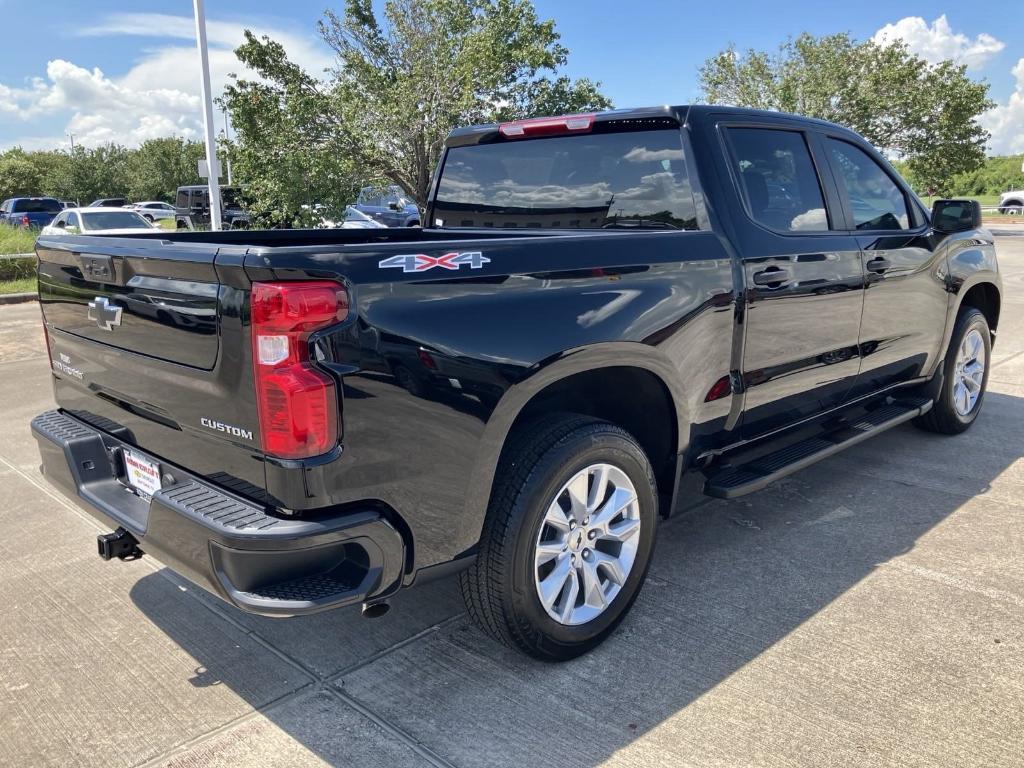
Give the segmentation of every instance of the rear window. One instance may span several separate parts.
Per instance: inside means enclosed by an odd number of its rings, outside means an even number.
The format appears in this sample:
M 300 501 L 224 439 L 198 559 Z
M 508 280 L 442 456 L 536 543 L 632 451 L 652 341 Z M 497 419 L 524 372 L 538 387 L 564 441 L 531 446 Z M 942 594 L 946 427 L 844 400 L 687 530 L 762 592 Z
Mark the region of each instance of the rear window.
M 84 225 L 87 230 L 129 228 L 150 229 L 149 223 L 136 213 L 125 211 L 112 211 L 108 212 L 92 212 L 82 213 Z
M 464 227 L 594 229 L 697 229 L 696 216 L 678 128 L 508 141 L 450 148 L 447 154 L 433 210 L 439 226 L 450 228 Z
M 63 210 L 59 201 L 55 199 L 44 198 L 38 199 L 22 199 L 14 201 L 12 212 L 23 213 L 58 213 Z

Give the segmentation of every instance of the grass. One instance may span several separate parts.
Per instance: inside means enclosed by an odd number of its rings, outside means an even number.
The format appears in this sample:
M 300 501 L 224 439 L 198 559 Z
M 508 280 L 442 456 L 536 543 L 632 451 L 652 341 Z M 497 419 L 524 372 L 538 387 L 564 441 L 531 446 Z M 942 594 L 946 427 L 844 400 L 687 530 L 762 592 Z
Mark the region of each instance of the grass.
M 0 295 L 20 293 L 35 293 L 37 289 L 36 277 L 28 277 L 11 280 L 0 280 Z
M 6 254 L 29 253 L 33 252 L 36 237 L 38 234 L 38 230 L 9 226 L 3 223 L 0 227 L 0 254 Z

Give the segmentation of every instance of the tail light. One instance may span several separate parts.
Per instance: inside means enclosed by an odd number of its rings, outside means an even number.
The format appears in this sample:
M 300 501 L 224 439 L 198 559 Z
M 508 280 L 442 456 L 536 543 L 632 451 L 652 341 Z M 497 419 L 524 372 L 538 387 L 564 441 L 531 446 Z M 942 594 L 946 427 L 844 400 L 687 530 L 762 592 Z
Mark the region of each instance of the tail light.
M 506 138 L 520 138 L 569 134 L 576 133 L 586 133 L 591 132 L 595 118 L 595 114 L 581 114 L 558 117 L 535 118 L 499 124 L 499 132 Z
M 31 225 L 31 221 L 28 215 L 23 215 L 22 219 L 21 220 L 21 225 L 25 227 L 30 227 Z
M 327 452 L 338 442 L 337 398 L 333 380 L 312 365 L 309 359 L 309 337 L 315 331 L 345 318 L 348 313 L 348 295 L 342 286 L 330 281 L 304 281 L 306 282 L 254 283 L 251 296 L 251 311 L 254 373 L 263 450 L 269 455 L 286 459 L 306 458 Z

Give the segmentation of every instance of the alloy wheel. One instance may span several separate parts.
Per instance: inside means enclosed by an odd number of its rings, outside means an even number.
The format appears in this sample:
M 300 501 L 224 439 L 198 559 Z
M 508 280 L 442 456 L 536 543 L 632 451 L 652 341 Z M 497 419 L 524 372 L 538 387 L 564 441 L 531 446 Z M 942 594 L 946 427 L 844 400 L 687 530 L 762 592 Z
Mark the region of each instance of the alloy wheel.
M 610 605 L 626 582 L 635 563 L 641 525 L 639 504 L 635 487 L 624 471 L 611 464 L 597 463 L 582 469 L 564 484 L 549 504 L 536 541 L 534 564 L 535 585 L 541 604 L 551 618 L 563 625 L 580 625 L 595 619 Z

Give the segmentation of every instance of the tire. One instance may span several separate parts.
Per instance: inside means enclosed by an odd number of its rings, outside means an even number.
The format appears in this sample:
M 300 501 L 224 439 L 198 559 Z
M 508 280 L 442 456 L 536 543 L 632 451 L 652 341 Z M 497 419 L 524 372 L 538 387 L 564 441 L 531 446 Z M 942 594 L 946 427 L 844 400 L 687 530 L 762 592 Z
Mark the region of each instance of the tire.
M 1014 200 L 1004 202 L 1001 209 L 1004 214 L 1011 215 L 1018 215 L 1024 212 L 1024 203 Z
M 517 430 L 502 453 L 475 563 L 460 575 L 460 587 L 471 618 L 489 635 L 511 647 L 546 662 L 573 659 L 598 645 L 618 626 L 634 602 L 644 582 L 652 554 L 658 517 L 656 484 L 650 462 L 633 436 L 615 425 L 589 417 L 568 414 L 549 417 Z M 592 505 L 568 508 L 567 483 L 582 476 Z M 557 584 L 563 572 L 567 573 L 562 588 L 548 590 L 555 600 L 546 608 L 539 595 L 543 585 Z M 575 511 L 587 515 L 582 522 L 571 520 L 572 530 L 546 522 L 561 513 L 572 520 Z M 595 498 L 600 474 L 608 479 L 604 506 Z M 636 501 L 621 505 L 621 516 L 612 513 L 629 494 L 630 485 Z M 613 580 L 609 558 L 618 562 L 618 578 Z M 564 535 L 564 543 L 549 541 Z
M 144 218 L 150 223 L 154 223 L 154 219 L 152 215 L 150 214 L 144 214 Z
M 991 336 L 987 320 L 981 311 L 973 307 L 967 307 L 962 310 L 957 318 L 943 365 L 943 383 L 931 411 L 914 420 L 916 425 L 928 431 L 950 435 L 962 433 L 975 421 L 982 407 L 990 368 L 991 352 Z M 965 390 L 970 398 L 972 388 L 966 385 L 973 380 L 977 386 L 977 394 L 973 401 L 963 399 Z M 980 362 L 983 367 L 979 374 L 973 362 Z M 967 354 L 966 367 L 963 354 Z

